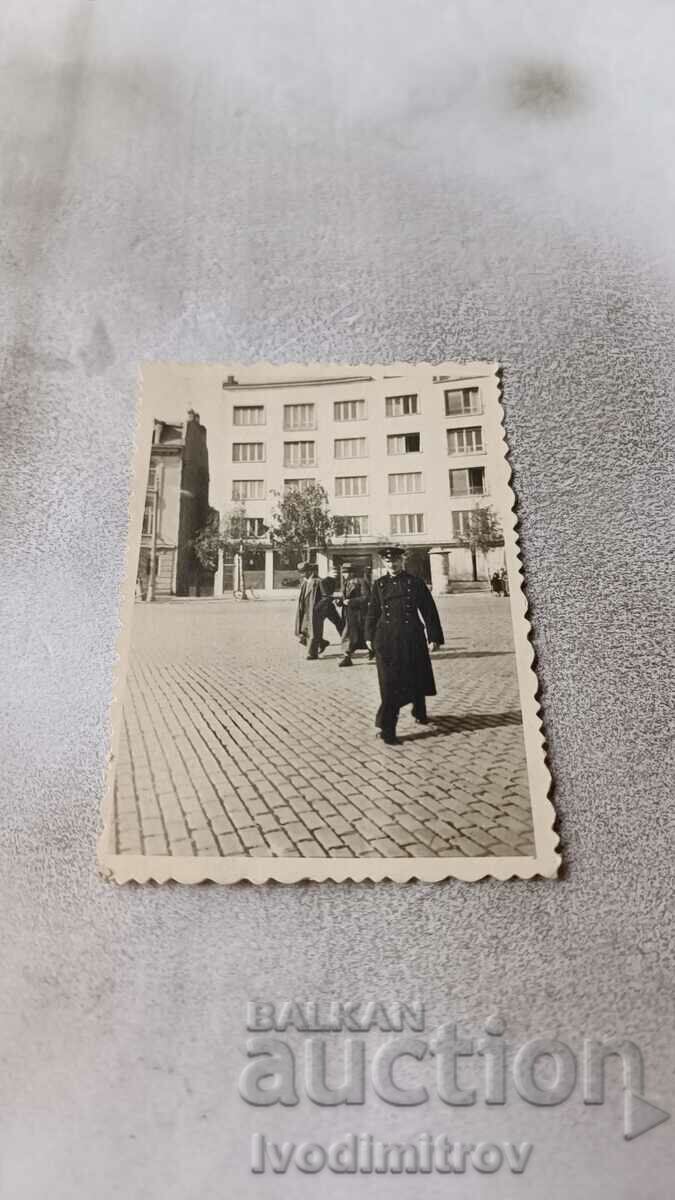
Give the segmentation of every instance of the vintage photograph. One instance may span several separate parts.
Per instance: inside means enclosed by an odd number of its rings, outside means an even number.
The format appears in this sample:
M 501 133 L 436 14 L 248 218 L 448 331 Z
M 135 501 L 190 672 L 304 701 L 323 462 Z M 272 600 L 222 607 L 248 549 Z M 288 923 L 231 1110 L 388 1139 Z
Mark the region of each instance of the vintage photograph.
M 142 379 L 119 668 L 113 707 L 113 745 L 99 858 L 102 871 L 119 881 L 171 880 L 431 879 L 555 875 L 559 862 L 516 531 L 517 520 L 502 420 L 500 372 L 496 363 L 385 366 L 148 364 Z

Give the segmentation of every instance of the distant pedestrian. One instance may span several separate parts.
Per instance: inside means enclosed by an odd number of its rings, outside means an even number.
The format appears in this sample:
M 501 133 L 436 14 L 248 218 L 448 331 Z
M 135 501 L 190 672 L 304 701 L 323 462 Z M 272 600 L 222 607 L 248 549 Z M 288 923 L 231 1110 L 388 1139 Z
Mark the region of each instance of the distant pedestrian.
M 502 594 L 502 580 L 499 572 L 495 571 L 491 577 L 491 589 L 495 594 L 500 595 Z
M 431 593 L 422 579 L 404 570 L 404 550 L 399 547 L 388 547 L 380 553 L 388 564 L 390 573 L 376 581 L 372 590 L 367 615 L 365 633 L 368 646 L 375 651 L 381 700 L 375 722 L 386 745 L 397 745 L 396 728 L 400 707 L 411 703 L 413 716 L 418 724 L 428 724 L 426 697 L 437 694 L 427 641 L 435 651 L 444 641 L 439 615 Z
M 500 573 L 501 585 L 501 593 L 504 597 L 508 597 L 510 593 L 509 588 L 508 574 L 505 568 L 502 568 Z
M 344 625 L 342 640 L 343 657 L 338 664 L 339 668 L 352 666 L 352 656 L 357 650 L 367 650 L 365 635 L 365 624 L 370 596 L 370 588 L 365 577 L 360 577 L 355 567 L 349 563 L 343 563 L 342 570 L 345 580 L 343 587 Z

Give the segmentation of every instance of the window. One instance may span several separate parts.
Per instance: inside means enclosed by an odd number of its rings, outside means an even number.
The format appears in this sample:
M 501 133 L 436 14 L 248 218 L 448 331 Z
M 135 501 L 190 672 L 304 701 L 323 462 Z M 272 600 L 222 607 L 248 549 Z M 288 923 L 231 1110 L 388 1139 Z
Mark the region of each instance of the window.
M 142 533 L 143 536 L 151 536 L 153 532 L 154 516 L 154 502 L 150 499 L 146 499 L 143 518 Z
M 400 396 L 386 397 L 385 404 L 386 417 L 397 417 L 417 414 L 419 411 L 417 394 L 411 394 Z
M 307 487 L 317 482 L 314 478 L 308 477 L 306 478 L 284 479 L 284 492 L 287 493 L 295 490 L 301 492 L 306 491 Z
M 234 462 L 259 462 L 264 460 L 264 443 L 250 442 L 235 442 L 232 446 L 232 458 Z
M 334 534 L 339 537 L 344 536 L 364 535 L 368 533 L 368 516 L 350 516 L 334 516 Z
M 478 414 L 482 413 L 482 406 L 478 388 L 467 388 L 456 390 L 445 390 L 445 416 L 458 416 Z
M 243 520 L 243 537 L 261 537 L 267 531 L 263 520 L 261 517 L 245 517 Z
M 481 495 L 485 493 L 485 467 L 449 470 L 450 494 L 454 496 Z
M 301 582 L 302 575 L 297 569 L 299 554 L 297 549 L 275 549 L 273 553 L 274 589 L 297 589 Z
M 366 419 L 366 404 L 364 399 L 359 400 L 343 401 L 338 401 L 334 402 L 334 420 L 338 422 Z
M 315 445 L 314 441 L 284 442 L 284 466 L 293 466 L 297 467 L 308 466 L 312 466 L 316 464 L 315 450 Z
M 151 465 L 149 469 L 148 476 L 147 490 L 151 492 L 157 490 L 159 483 L 159 473 L 157 465 Z
M 447 431 L 447 444 L 448 454 L 470 454 L 483 452 L 482 430 L 480 426 L 450 430 Z
M 397 514 L 391 515 L 391 534 L 396 535 L 422 533 L 424 532 L 424 514 L 407 514 Z
M 451 512 L 452 522 L 452 532 L 455 539 L 460 540 L 464 537 L 469 537 L 471 530 L 471 514 L 469 510 L 462 510 Z
M 292 404 L 284 405 L 284 414 L 283 425 L 285 430 L 307 429 L 311 429 L 315 428 L 315 406 L 312 402 L 303 404 Z
M 233 406 L 233 424 L 236 426 L 247 426 L 260 425 L 265 423 L 265 413 L 264 406 Z
M 247 500 L 257 500 L 264 499 L 265 493 L 264 480 L 256 479 L 250 480 L 234 480 L 232 484 L 232 500 L 238 501 Z
M 401 473 L 389 474 L 388 478 L 389 484 L 389 494 L 404 494 L 417 493 L 423 491 L 423 477 L 421 472 L 409 472 L 407 473 Z
M 367 476 L 353 476 L 348 477 L 335 477 L 335 497 L 353 497 L 366 495 L 368 491 L 368 480 Z
M 389 435 L 387 438 L 387 451 L 388 455 L 395 455 L 419 452 L 421 447 L 421 440 L 419 432 L 401 435 Z
M 367 456 L 367 445 L 366 438 L 345 438 L 334 440 L 334 455 L 336 459 L 361 458 Z

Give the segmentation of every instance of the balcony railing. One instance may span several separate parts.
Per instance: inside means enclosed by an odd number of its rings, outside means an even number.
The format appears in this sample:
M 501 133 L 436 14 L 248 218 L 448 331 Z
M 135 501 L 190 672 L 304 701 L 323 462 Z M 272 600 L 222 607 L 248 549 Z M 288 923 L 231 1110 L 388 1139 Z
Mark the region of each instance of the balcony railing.
M 486 486 L 475 485 L 471 485 L 465 489 L 451 489 L 450 494 L 452 498 L 463 498 L 469 496 L 478 496 L 487 495 L 488 491 Z

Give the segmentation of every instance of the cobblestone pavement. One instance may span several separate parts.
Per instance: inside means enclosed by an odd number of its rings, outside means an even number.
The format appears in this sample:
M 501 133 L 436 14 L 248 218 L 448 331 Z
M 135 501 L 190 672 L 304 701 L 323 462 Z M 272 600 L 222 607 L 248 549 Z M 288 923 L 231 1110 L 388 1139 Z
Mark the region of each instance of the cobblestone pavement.
M 533 853 L 532 823 L 508 602 L 483 592 L 438 598 L 447 643 L 433 658 L 438 695 L 427 702 L 433 725 L 418 727 L 405 708 L 398 726 L 404 745 L 387 749 L 375 736 L 374 717 L 378 702 L 376 666 L 357 653 L 352 669 L 338 669 L 339 645 L 332 625 L 325 628 L 333 643 L 318 661 L 310 662 L 292 634 L 294 606 L 290 601 L 177 600 L 135 605 L 132 649 L 115 788 L 117 852 L 131 854 L 371 857 L 521 855 Z

